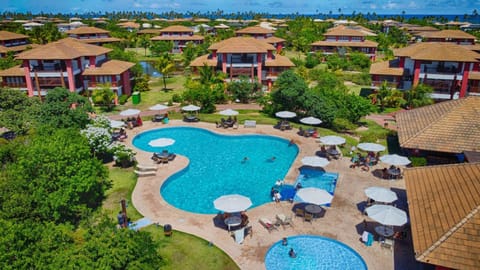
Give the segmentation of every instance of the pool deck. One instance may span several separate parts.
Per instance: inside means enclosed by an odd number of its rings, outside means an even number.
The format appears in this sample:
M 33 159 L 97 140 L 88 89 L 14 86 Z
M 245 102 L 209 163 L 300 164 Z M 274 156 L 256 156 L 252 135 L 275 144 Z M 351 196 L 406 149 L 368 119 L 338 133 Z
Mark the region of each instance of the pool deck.
M 319 235 L 335 239 L 346 244 L 358 252 L 362 257 L 367 265 L 368 269 L 419 269 L 419 265 L 414 260 L 410 241 L 396 241 L 394 252 L 381 247 L 378 241 L 368 248 L 360 240 L 365 227 L 363 220 L 367 220 L 367 230 L 374 233 L 374 227 L 379 225 L 363 215 L 359 209 L 363 209 L 366 201 L 364 189 L 371 186 L 379 186 L 391 188 L 399 195 L 398 207 L 406 209 L 405 187 L 404 180 L 382 180 L 371 174 L 375 169 L 382 168 L 379 164 L 368 172 L 349 168 L 350 162 L 348 158 L 343 158 L 331 161 L 329 165 L 325 167 L 326 171 L 339 173 L 334 199 L 323 217 L 316 219 L 313 223 L 305 222 L 299 217 L 294 217 L 292 210 L 293 204 L 289 202 L 269 203 L 247 211 L 254 234 L 246 236 L 243 244 L 236 244 L 234 239 L 225 229 L 215 225 L 215 215 L 195 214 L 178 209 L 168 204 L 160 195 L 160 187 L 169 176 L 188 165 L 188 158 L 178 155 L 175 160 L 166 164 L 160 164 L 156 176 L 145 176 L 139 177 L 135 188 L 132 194 L 132 202 L 140 213 L 155 223 L 172 225 L 173 229 L 196 235 L 209 241 L 223 250 L 236 262 L 241 269 L 265 269 L 264 260 L 266 253 L 272 244 L 278 241 L 283 237 L 305 234 Z M 178 120 L 171 120 L 169 124 L 164 124 L 145 121 L 143 126 L 127 130 L 128 138 L 124 143 L 137 151 L 137 159 L 140 164 L 153 165 L 150 153 L 139 150 L 132 145 L 131 140 L 137 134 L 143 131 L 159 128 L 178 126 L 198 127 L 208 129 L 221 134 L 261 134 L 277 136 L 293 140 L 299 147 L 299 153 L 285 179 L 285 183 L 293 183 L 298 175 L 302 157 L 313 155 L 320 150 L 318 142 L 313 138 L 307 138 L 297 135 L 297 129 L 281 131 L 269 125 L 258 125 L 254 128 L 244 128 L 242 124 L 238 129 L 230 129 L 216 128 L 214 123 L 188 123 Z M 284 229 L 280 227 L 270 233 L 257 221 L 262 217 L 266 217 L 273 221 L 278 213 L 293 216 L 294 226 Z

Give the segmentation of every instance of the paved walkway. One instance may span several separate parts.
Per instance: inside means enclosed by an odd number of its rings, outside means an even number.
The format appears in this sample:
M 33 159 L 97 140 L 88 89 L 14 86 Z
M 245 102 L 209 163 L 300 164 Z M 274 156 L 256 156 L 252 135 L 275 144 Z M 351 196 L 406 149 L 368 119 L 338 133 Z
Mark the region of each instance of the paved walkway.
M 293 204 L 288 202 L 270 203 L 248 210 L 250 223 L 253 227 L 253 236 L 247 236 L 242 245 L 237 244 L 227 231 L 214 225 L 215 215 L 196 214 L 180 210 L 168 204 L 161 196 L 159 190 L 164 181 L 170 176 L 188 165 L 189 161 L 187 157 L 178 156 L 175 160 L 166 164 L 160 165 L 156 176 L 139 178 L 132 195 L 132 201 L 138 211 L 153 222 L 163 224 L 171 224 L 174 229 L 196 235 L 210 241 L 223 250 L 238 264 L 241 269 L 265 269 L 264 260 L 266 253 L 271 245 L 285 237 L 301 234 L 309 234 L 320 235 L 336 239 L 348 245 L 359 253 L 365 261 L 369 269 L 418 269 L 418 265 L 414 263 L 410 242 L 397 243 L 396 249 L 400 249 L 394 259 L 392 251 L 381 248 L 378 242 L 369 247 L 365 246 L 360 240 L 364 227 L 364 220 L 367 219 L 367 230 L 372 232 L 377 224 L 369 220 L 362 212 L 366 198 L 363 191 L 368 186 L 381 186 L 391 188 L 400 194 L 404 193 L 404 180 L 389 181 L 379 179 L 370 172 L 363 172 L 359 169 L 349 169 L 349 159 L 345 158 L 331 162 L 325 169 L 330 172 L 336 172 L 340 174 L 337 184 L 334 198 L 324 217 L 317 219 L 312 223 L 304 222 L 299 218 L 294 218 L 294 228 L 281 229 L 269 233 L 258 221 L 262 216 L 274 220 L 276 214 L 281 213 L 293 215 L 292 208 Z M 223 134 L 244 134 L 248 133 L 267 134 L 293 140 L 300 147 L 300 152 L 284 180 L 288 183 L 293 183 L 298 175 L 298 169 L 301 165 L 301 158 L 308 155 L 313 155 L 319 150 L 318 143 L 312 138 L 306 138 L 298 136 L 295 130 L 282 131 L 275 129 L 271 126 L 259 125 L 255 128 L 245 128 L 241 126 L 237 129 L 215 128 L 215 124 L 209 123 L 185 123 L 179 120 L 172 120 L 168 125 L 146 121 L 142 127 L 128 130 L 129 139 L 125 143 L 138 151 L 137 158 L 140 164 L 152 165 L 151 153 L 144 152 L 132 146 L 131 139 L 140 132 L 154 128 L 161 128 L 175 126 L 194 126 L 208 129 Z

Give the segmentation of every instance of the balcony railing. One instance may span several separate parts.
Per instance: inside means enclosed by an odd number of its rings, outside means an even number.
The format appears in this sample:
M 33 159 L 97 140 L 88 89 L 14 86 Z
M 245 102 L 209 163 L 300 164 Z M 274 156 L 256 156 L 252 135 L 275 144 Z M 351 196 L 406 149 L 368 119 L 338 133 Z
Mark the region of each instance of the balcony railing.
M 480 94 L 480 86 L 469 86 L 468 91 L 469 93 L 473 93 Z
M 25 82 L 20 83 L 16 82 L 3 82 L 2 85 L 5 88 L 26 88 L 27 86 Z
M 62 86 L 62 82 L 61 78 L 53 77 L 38 77 L 38 82 L 40 86 Z M 67 85 L 68 83 L 64 80 L 63 85 Z M 37 80 L 36 78 L 35 80 Z M 36 83 L 35 81 L 34 83 Z
M 97 82 L 89 82 L 88 85 L 89 89 L 90 87 L 94 88 L 98 87 L 102 87 L 106 85 L 109 85 L 111 87 L 117 87 L 122 84 L 121 83 L 115 82 L 109 82 L 105 83 Z

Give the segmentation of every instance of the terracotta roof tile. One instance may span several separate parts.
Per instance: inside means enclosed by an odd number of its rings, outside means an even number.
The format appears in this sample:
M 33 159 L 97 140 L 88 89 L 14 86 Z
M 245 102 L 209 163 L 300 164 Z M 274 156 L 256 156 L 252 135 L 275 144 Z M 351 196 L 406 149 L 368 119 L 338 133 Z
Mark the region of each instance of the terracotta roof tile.
M 14 76 L 23 77 L 25 76 L 25 72 L 23 68 L 19 65 L 3 70 L 0 70 L 0 77 L 9 76 Z
M 295 65 L 289 58 L 281 55 L 279 55 L 278 54 L 274 56 L 274 59 L 265 61 L 265 66 L 268 67 L 294 67 Z
M 68 34 L 76 34 L 74 35 L 83 34 L 102 34 L 109 33 L 109 31 L 95 27 L 92 27 L 87 26 L 83 27 L 78 27 L 78 28 L 67 31 L 65 32 Z
M 123 28 L 133 28 L 137 29 L 140 28 L 140 24 L 133 22 L 121 22 L 123 23 L 118 23 L 117 26 L 119 26 Z
M 137 34 L 148 34 L 159 35 L 161 30 L 159 29 L 142 29 L 137 32 Z
M 398 76 L 402 76 L 404 72 L 404 68 L 400 68 L 396 65 L 395 65 L 391 63 L 396 61 L 394 60 L 390 61 L 384 61 L 380 62 L 372 63 L 370 69 L 370 74 L 375 75 L 383 75 Z
M 416 259 L 423 262 L 455 269 L 480 269 L 480 163 L 465 163 L 461 164 L 410 168 L 405 169 L 404 173 L 412 233 L 413 244 Z
M 106 48 L 99 46 L 87 44 L 84 43 L 72 38 L 66 38 L 61 40 L 54 42 L 49 43 L 27 51 L 21 53 L 15 58 L 23 60 L 23 59 L 27 60 L 31 59 L 34 60 L 39 59 L 46 60 L 69 59 L 73 59 L 84 56 L 95 56 L 105 54 L 111 51 L 111 49 Z
M 286 40 L 278 37 L 272 36 L 270 37 L 269 37 L 265 39 L 262 40 L 266 42 L 268 43 L 271 44 L 282 42 L 283 42 Z
M 453 153 L 461 153 L 464 151 L 480 151 L 480 97 L 471 96 L 462 99 L 447 101 L 407 111 L 403 111 L 396 114 L 399 142 L 401 147 L 406 148 Z
M 110 60 L 106 62 L 105 62 L 99 67 L 92 67 L 88 68 L 83 71 L 83 75 L 118 75 L 129 69 L 135 65 L 135 63 L 117 60 Z
M 27 39 L 28 37 L 28 36 L 21 34 L 19 34 L 7 31 L 0 31 L 0 40 L 4 41 L 4 40 L 21 39 Z
M 111 37 L 106 37 L 104 38 L 95 38 L 81 39 L 77 39 L 81 42 L 89 44 L 103 43 L 116 42 L 122 41 L 122 39 Z
M 351 42 L 343 41 L 345 42 L 337 41 L 318 41 L 311 44 L 313 46 L 325 46 L 344 47 L 377 47 L 378 43 L 368 40 L 366 40 L 362 42 Z
M 363 37 L 368 35 L 362 31 L 346 26 L 342 25 L 336 27 L 328 29 L 324 36 L 356 36 Z
M 467 62 L 478 62 L 480 58 L 480 54 L 472 51 L 462 45 L 457 45 L 452 43 L 446 42 L 420 42 L 411 45 L 407 47 L 401 48 L 394 51 L 394 55 L 398 57 L 405 56 L 416 60 L 439 61 Z
M 193 34 L 193 29 L 190 28 L 185 26 L 179 25 L 171 25 L 173 26 L 169 26 L 160 30 L 161 33 L 168 32 L 192 32 Z
M 189 41 L 197 41 L 204 40 L 204 37 L 199 35 L 193 35 L 175 36 L 171 36 L 165 35 L 167 36 L 156 36 L 151 38 L 150 40 L 155 41 L 172 41 L 176 40 Z
M 250 37 L 234 37 L 212 44 L 209 48 L 209 50 L 217 50 L 218 53 L 265 53 L 269 50 L 276 50 L 272 45 L 267 43 L 267 42 Z
M 460 30 L 441 30 L 437 31 L 433 31 L 421 32 L 416 35 L 418 35 L 425 38 L 456 38 L 471 39 L 475 39 L 475 36 L 472 35 Z
M 208 54 L 195 58 L 190 64 L 190 66 L 195 67 L 200 67 L 205 65 L 206 64 L 208 66 L 216 66 L 218 62 L 212 59 L 211 58 L 209 54 Z
M 250 27 L 247 27 L 236 31 L 236 34 L 273 34 L 275 31 L 262 27 L 258 26 L 254 26 Z
M 21 45 L 17 46 L 7 47 L 0 45 L 0 53 L 6 53 L 10 51 L 15 52 L 19 52 L 24 51 L 30 48 L 35 48 L 39 46 L 38 44 L 24 44 L 26 45 Z

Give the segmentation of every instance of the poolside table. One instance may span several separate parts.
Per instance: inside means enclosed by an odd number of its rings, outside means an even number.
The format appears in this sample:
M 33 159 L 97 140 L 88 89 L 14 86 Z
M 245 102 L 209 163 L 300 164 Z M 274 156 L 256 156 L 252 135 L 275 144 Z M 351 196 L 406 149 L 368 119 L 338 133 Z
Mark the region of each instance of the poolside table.
M 241 220 L 242 221 L 240 216 L 233 216 L 226 218 L 225 221 L 224 221 L 228 228 L 228 231 L 232 230 L 231 229 L 231 227 L 239 226 L 241 224 Z
M 401 172 L 400 169 L 388 169 L 388 173 L 391 179 L 399 179 L 400 177 Z
M 310 205 L 305 206 L 305 211 L 307 211 L 309 213 L 313 214 L 314 217 L 318 217 L 318 213 L 319 215 L 323 210 L 323 208 L 317 205 L 313 204 L 308 204 Z

